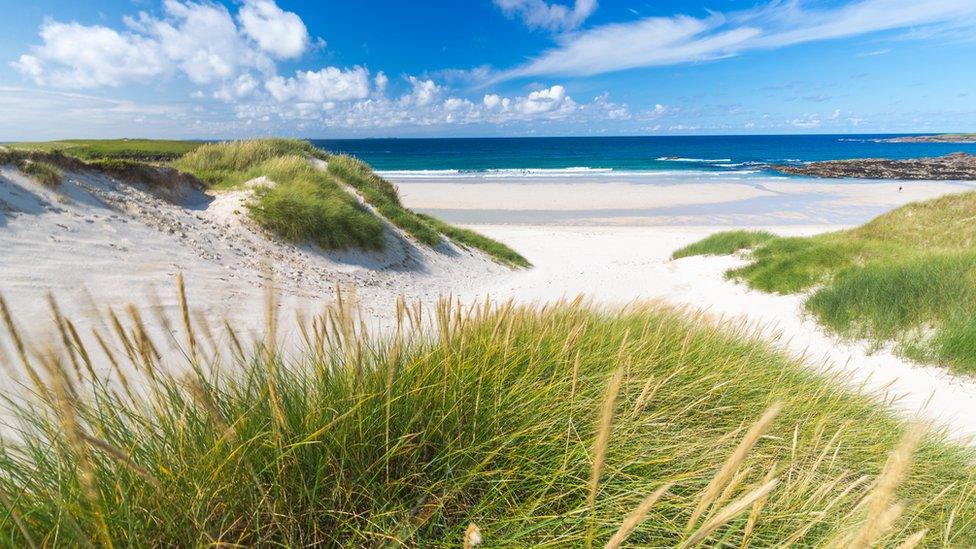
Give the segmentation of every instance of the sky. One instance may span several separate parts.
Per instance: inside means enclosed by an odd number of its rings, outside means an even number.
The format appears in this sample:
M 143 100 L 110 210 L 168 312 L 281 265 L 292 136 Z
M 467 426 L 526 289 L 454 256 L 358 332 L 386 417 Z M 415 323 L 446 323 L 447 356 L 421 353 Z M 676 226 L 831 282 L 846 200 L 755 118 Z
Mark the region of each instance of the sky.
M 0 0 L 0 141 L 94 137 L 223 138 L 280 135 L 315 138 L 485 136 L 857 133 L 912 133 L 976 131 L 976 0 L 465 0 L 461 1 L 291 0 Z

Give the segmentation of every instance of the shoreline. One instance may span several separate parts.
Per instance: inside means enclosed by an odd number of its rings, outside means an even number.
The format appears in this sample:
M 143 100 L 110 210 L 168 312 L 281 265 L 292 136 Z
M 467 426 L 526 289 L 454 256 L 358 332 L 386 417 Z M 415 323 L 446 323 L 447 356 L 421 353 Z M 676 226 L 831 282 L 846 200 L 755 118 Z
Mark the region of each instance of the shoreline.
M 560 181 L 511 178 L 486 182 L 471 182 L 467 178 L 393 179 L 406 206 L 453 222 L 471 225 L 488 224 L 506 224 L 646 226 L 707 226 L 734 227 L 752 225 L 845 225 L 862 223 L 879 214 L 910 202 L 924 200 L 947 194 L 976 190 L 976 182 L 936 181 L 913 182 L 909 185 L 895 181 L 875 180 L 816 180 L 758 175 L 738 178 L 721 178 L 715 182 L 703 183 L 694 177 L 635 177 L 628 181 L 606 181 L 582 175 Z

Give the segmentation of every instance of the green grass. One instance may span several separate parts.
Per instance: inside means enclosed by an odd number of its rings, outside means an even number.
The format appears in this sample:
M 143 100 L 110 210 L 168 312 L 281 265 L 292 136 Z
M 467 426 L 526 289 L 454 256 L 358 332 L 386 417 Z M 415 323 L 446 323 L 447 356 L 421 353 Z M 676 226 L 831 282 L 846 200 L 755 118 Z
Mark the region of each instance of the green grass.
M 531 263 L 512 249 L 503 244 L 471 230 L 456 227 L 431 216 L 414 212 L 404 207 L 400 200 L 397 188 L 392 184 L 374 173 L 368 165 L 353 157 L 346 155 L 331 155 L 328 161 L 328 172 L 353 188 L 383 216 L 421 242 L 430 246 L 438 244 L 442 234 L 456 243 L 466 248 L 475 248 L 487 254 L 505 265 L 525 268 L 530 267 Z
M 773 234 L 763 231 L 749 231 L 739 230 L 717 233 L 674 252 L 672 256 L 675 259 L 689 256 L 702 255 L 729 255 L 744 249 L 751 249 L 777 237 Z
M 172 166 L 193 175 L 210 186 L 216 188 L 234 188 L 251 179 L 254 172 L 252 168 L 269 160 L 285 156 L 310 156 L 318 158 L 325 158 L 326 154 L 314 147 L 307 141 L 295 139 L 276 139 L 260 139 L 204 144 L 194 149 L 173 162 Z
M 243 172 L 247 180 L 264 175 L 276 183 L 272 186 L 261 186 L 255 189 L 255 197 L 248 205 L 249 214 L 261 226 L 290 241 L 299 242 L 312 241 L 325 250 L 347 249 L 352 247 L 369 250 L 382 250 L 385 245 L 381 221 L 361 205 L 329 175 L 311 165 L 307 158 L 300 156 L 280 156 L 252 166 Z
M 172 163 L 173 167 L 193 175 L 212 188 L 225 190 L 239 188 L 243 183 L 261 177 L 268 177 L 274 185 L 256 187 L 254 200 L 248 204 L 249 215 L 262 227 L 287 240 L 298 243 L 310 241 L 327 250 L 355 249 L 382 250 L 385 245 L 382 222 L 341 187 L 334 177 L 315 167 L 307 157 L 326 158 L 325 154 L 304 140 L 282 139 L 260 139 L 206 144 L 195 149 Z
M 57 167 L 47 162 L 30 160 L 24 160 L 18 163 L 18 167 L 20 171 L 35 181 L 45 186 L 52 187 L 56 187 L 60 185 L 63 180 L 63 172 Z
M 804 306 L 822 323 L 842 336 L 872 339 L 878 344 L 891 341 L 905 356 L 947 366 L 959 372 L 976 373 L 976 243 L 976 193 L 965 193 L 907 205 L 850 230 L 802 238 L 774 238 L 754 248 L 750 264 L 727 272 L 729 278 L 742 280 L 754 288 L 769 292 L 788 293 L 812 291 Z M 725 239 L 721 233 L 709 239 Z M 736 232 L 731 238 L 743 238 Z
M 751 339 L 667 310 L 643 307 L 605 313 L 575 302 L 541 307 L 482 307 L 462 312 L 442 303 L 429 321 L 439 330 L 421 329 L 417 308 L 398 306 L 399 338 L 363 338 L 347 304 L 305 324 L 306 345 L 284 349 L 268 345 L 219 347 L 193 327 L 178 333 L 183 352 L 149 340 L 137 324 L 99 333 L 109 349 L 129 349 L 113 356 L 75 345 L 74 359 L 31 358 L 31 367 L 45 371 L 49 382 L 37 384 L 38 402 L 13 406 L 17 436 L 0 447 L 0 544 L 66 546 L 282 545 L 458 547 L 473 522 L 489 547 L 604 545 L 645 497 L 665 485 L 668 490 L 641 513 L 626 542 L 638 546 L 852 546 L 893 546 L 924 530 L 921 546 L 976 545 L 974 450 L 944 443 L 935 433 L 922 440 L 909 467 L 912 443 L 895 450 L 908 429 L 877 403 L 851 393 Z M 92 379 L 88 372 L 130 372 L 124 377 Z M 905 507 L 895 522 L 883 520 L 898 503 Z M 183 356 L 189 363 L 180 370 L 170 359 Z
M 354 189 L 384 217 L 419 241 L 429 246 L 436 246 L 440 240 L 440 233 L 419 215 L 402 205 L 396 187 L 384 179 L 375 174 L 369 166 L 348 155 L 331 155 L 328 160 L 328 172 Z
M 479 249 L 503 264 L 514 267 L 527 268 L 533 265 L 524 257 L 506 245 L 474 231 L 454 226 L 427 214 L 418 214 L 420 218 L 424 220 L 443 234 L 462 247 Z
M 31 142 L 13 143 L 9 146 L 23 149 L 47 152 L 61 152 L 85 161 L 103 159 L 133 160 L 155 162 L 175 160 L 203 144 L 198 141 L 187 141 L 136 139 L 117 139 L 103 140 L 72 139 L 44 142 Z

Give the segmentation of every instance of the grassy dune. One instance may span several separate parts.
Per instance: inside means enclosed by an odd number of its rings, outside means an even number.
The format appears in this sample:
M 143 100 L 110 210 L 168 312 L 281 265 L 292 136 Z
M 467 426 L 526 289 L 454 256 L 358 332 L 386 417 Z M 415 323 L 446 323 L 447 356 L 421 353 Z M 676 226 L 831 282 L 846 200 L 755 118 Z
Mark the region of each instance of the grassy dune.
M 395 187 L 374 173 L 368 165 L 347 155 L 330 155 L 305 140 L 270 138 L 214 143 L 183 141 L 125 139 L 115 140 L 68 140 L 38 143 L 18 143 L 1 150 L 0 163 L 19 162 L 26 156 L 45 156 L 58 161 L 85 162 L 86 166 L 123 179 L 135 176 L 143 183 L 156 184 L 158 177 L 146 177 L 146 163 L 161 163 L 194 176 L 209 188 L 220 190 L 239 189 L 245 182 L 264 176 L 276 184 L 256 189 L 256 199 L 248 208 L 251 216 L 261 226 L 282 238 L 295 242 L 313 242 L 327 250 L 354 248 L 381 251 L 385 245 L 382 222 L 344 188 L 349 186 L 381 215 L 423 245 L 435 247 L 446 237 L 463 247 L 479 249 L 500 263 L 513 267 L 529 267 L 527 260 L 503 244 L 472 231 L 455 227 L 434 218 L 415 213 L 402 205 Z M 311 164 L 309 158 L 328 161 L 326 173 Z M 34 173 L 36 177 L 49 181 L 49 175 Z M 43 160 L 32 167 L 39 170 Z
M 382 223 L 339 185 L 334 177 L 318 169 L 308 160 L 309 156 L 325 158 L 324 154 L 305 140 L 265 139 L 207 144 L 199 147 L 172 163 L 174 167 L 192 174 L 215 189 L 234 189 L 248 181 L 261 177 L 268 177 L 275 185 L 256 187 L 254 200 L 248 204 L 249 214 L 262 227 L 290 241 L 297 242 L 312 241 L 327 250 L 353 248 L 380 250 L 385 246 Z
M 218 345 L 198 325 L 183 324 L 180 351 L 149 340 L 136 321 L 117 323 L 116 333 L 97 332 L 113 354 L 72 343 L 71 350 L 22 359 L 38 376 L 37 404 L 14 406 L 19 441 L 0 446 L 0 539 L 8 545 L 288 545 L 457 547 L 477 530 L 487 546 L 705 546 L 889 546 L 920 539 L 922 546 L 976 545 L 976 482 L 971 449 L 949 445 L 893 419 L 881 405 L 824 380 L 760 343 L 697 318 L 647 306 L 606 313 L 574 301 L 542 307 L 484 306 L 464 310 L 442 303 L 431 318 L 398 302 L 398 334 L 382 340 L 362 338 L 347 302 L 304 325 L 305 346 L 282 350 L 270 336 L 251 347 L 230 331 Z M 160 357 L 187 361 L 178 375 L 160 365 Z M 117 372 L 92 380 L 91 372 Z
M 901 352 L 913 358 L 943 364 L 962 372 L 976 373 L 976 223 L 976 193 L 966 193 L 908 205 L 881 216 L 862 226 L 850 230 L 804 238 L 770 238 L 764 235 L 720 234 L 675 253 L 675 257 L 702 252 L 709 240 L 735 240 L 739 245 L 721 250 L 728 253 L 741 249 L 752 249 L 752 262 L 726 274 L 731 278 L 743 280 L 752 287 L 769 292 L 790 293 L 813 290 L 805 306 L 822 323 L 844 336 L 869 338 L 879 342 L 894 341 Z

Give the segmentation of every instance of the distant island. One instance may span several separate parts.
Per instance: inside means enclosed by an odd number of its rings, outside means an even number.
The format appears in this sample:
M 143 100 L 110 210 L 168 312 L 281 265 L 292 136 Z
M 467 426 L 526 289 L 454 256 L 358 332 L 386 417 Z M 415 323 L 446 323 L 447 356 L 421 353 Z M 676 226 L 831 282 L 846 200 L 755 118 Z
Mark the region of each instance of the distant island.
M 955 143 L 976 144 L 976 133 L 945 133 L 947 134 L 907 136 L 879 140 L 883 142 L 894 143 Z
M 799 164 L 779 165 L 771 166 L 775 170 L 786 174 L 833 178 L 899 179 L 906 180 L 976 180 L 976 156 L 965 153 L 953 153 L 946 156 L 900 160 L 882 159 L 876 158 L 822 161 Z

